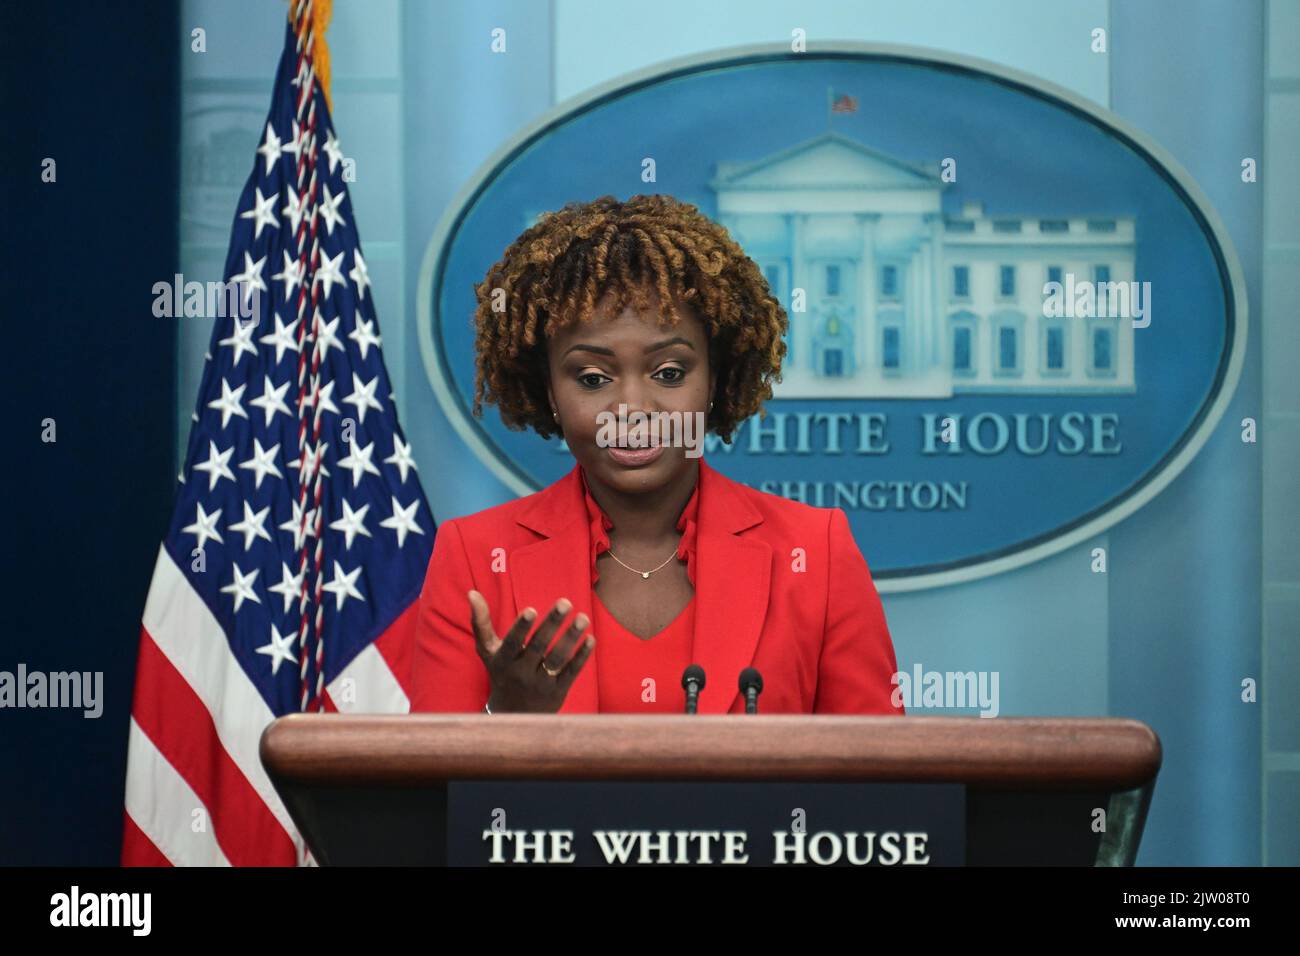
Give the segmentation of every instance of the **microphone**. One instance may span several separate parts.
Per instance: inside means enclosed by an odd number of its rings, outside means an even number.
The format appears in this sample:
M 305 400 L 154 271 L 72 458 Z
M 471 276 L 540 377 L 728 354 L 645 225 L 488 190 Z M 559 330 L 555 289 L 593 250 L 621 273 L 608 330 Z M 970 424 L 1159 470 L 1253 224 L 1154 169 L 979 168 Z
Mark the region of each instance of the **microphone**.
M 685 714 L 697 714 L 698 698 L 699 692 L 705 687 L 705 671 L 699 664 L 692 664 L 685 669 L 682 679 L 682 685 L 686 692 Z
M 758 697 L 763 688 L 763 680 L 759 671 L 752 667 L 746 667 L 739 676 L 739 690 L 745 696 L 746 704 L 745 713 L 750 714 L 757 714 Z

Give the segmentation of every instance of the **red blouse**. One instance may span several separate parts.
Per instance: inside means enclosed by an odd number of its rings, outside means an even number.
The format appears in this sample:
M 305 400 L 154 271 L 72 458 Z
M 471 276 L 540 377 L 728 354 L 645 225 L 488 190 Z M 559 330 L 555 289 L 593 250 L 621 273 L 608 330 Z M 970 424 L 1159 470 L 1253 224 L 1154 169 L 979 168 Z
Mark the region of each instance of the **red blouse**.
M 610 548 L 607 531 L 613 527 L 612 521 L 603 511 L 591 495 L 585 477 L 585 471 L 579 467 L 589 521 L 591 550 L 590 563 L 593 589 L 598 579 L 597 556 Z M 676 527 L 682 534 L 676 554 L 678 560 L 686 560 L 688 580 L 695 586 L 695 544 L 699 506 L 699 478 L 688 502 L 678 520 Z
M 590 556 L 593 618 L 591 631 L 597 638 L 597 651 L 589 665 L 596 664 L 598 686 L 599 712 L 640 713 L 668 712 L 683 713 L 685 706 L 685 693 L 681 685 L 681 674 L 692 663 L 694 630 L 695 595 L 668 626 L 649 638 L 642 638 L 623 627 L 599 598 L 594 587 L 598 579 L 597 556 L 610 548 L 608 532 L 614 525 L 591 495 L 583 470 L 579 467 L 589 521 L 591 549 Z M 699 504 L 699 480 L 675 527 L 682 533 L 676 555 L 677 559 L 686 561 L 688 580 L 695 586 L 696 532 Z
M 691 598 L 685 607 L 666 628 L 649 638 L 642 638 L 623 627 L 594 593 L 592 632 L 597 635 L 598 651 L 587 665 L 596 664 L 600 713 L 684 713 L 685 692 L 681 684 L 682 674 L 692 661 L 695 597 Z

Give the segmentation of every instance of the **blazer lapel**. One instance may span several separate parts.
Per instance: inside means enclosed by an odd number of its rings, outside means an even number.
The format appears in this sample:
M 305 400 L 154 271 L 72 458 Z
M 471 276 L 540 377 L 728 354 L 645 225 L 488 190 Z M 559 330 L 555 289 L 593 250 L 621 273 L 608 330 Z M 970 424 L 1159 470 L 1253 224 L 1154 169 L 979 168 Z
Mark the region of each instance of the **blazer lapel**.
M 706 686 L 699 699 L 699 713 L 726 714 L 739 695 L 739 672 L 751 665 L 766 615 L 770 589 L 772 550 L 764 541 L 739 537 L 739 533 L 761 522 L 763 517 L 737 492 L 735 483 L 710 467 L 701 457 L 696 540 L 696 603 L 692 659 L 706 671 Z M 577 611 L 593 617 L 589 559 L 591 547 L 579 468 L 577 464 L 567 476 L 538 494 L 533 503 L 518 516 L 517 522 L 543 535 L 543 539 L 517 549 L 508 561 L 517 611 L 531 605 L 542 615 L 561 597 L 568 597 Z M 595 658 L 600 652 L 598 647 L 571 688 L 560 713 L 594 713 L 600 710 Z
M 739 693 L 738 681 L 740 672 L 752 663 L 767 609 L 770 588 L 772 548 L 763 541 L 738 537 L 738 533 L 761 522 L 762 516 L 736 491 L 736 484 L 700 460 L 700 493 L 696 548 L 697 554 L 696 608 L 693 641 L 693 660 L 704 668 L 707 682 L 698 700 L 699 713 L 728 714 Z
M 533 504 L 516 519 L 519 523 L 548 537 L 518 549 L 508 559 L 517 613 L 527 606 L 535 607 L 539 615 L 545 615 L 559 598 L 567 597 L 573 604 L 565 629 L 579 611 L 592 620 L 590 568 L 590 541 L 578 467 L 574 469 L 560 481 L 539 493 Z M 559 713 L 596 713 L 599 708 L 595 655 L 597 648 L 570 689 Z

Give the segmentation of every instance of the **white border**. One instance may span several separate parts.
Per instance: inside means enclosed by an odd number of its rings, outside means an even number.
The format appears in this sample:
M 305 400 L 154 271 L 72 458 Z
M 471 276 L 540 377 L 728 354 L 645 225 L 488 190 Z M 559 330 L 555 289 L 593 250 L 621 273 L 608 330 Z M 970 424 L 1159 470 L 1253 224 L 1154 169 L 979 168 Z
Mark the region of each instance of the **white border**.
M 920 47 L 850 41 L 820 41 L 810 45 L 809 52 L 866 55 L 965 68 L 1041 91 L 1129 138 L 1154 159 L 1183 190 L 1199 210 L 1223 256 L 1234 313 L 1235 335 L 1229 347 L 1229 363 L 1223 383 L 1202 424 L 1177 454 L 1136 493 L 1085 524 L 1035 546 L 956 569 L 876 580 L 879 593 L 906 592 L 967 582 L 1019 568 L 1058 553 L 1103 532 L 1141 508 L 1174 480 L 1199 452 L 1222 417 L 1239 383 L 1248 337 L 1248 300 L 1240 262 L 1221 218 L 1188 172 L 1158 143 L 1110 111 L 1065 88 L 1037 76 L 974 57 Z M 662 75 L 700 67 L 726 67 L 734 61 L 758 56 L 791 58 L 789 46 L 781 42 L 738 46 L 675 58 L 607 81 L 553 107 L 500 146 L 452 198 L 432 235 L 422 263 L 417 292 L 418 337 L 425 369 L 441 408 L 458 435 L 491 472 L 519 496 L 535 491 L 503 464 L 475 426 L 464 419 L 450 384 L 443 380 L 432 338 L 432 285 L 449 232 L 473 195 L 509 155 L 545 128 L 626 87 L 639 86 Z

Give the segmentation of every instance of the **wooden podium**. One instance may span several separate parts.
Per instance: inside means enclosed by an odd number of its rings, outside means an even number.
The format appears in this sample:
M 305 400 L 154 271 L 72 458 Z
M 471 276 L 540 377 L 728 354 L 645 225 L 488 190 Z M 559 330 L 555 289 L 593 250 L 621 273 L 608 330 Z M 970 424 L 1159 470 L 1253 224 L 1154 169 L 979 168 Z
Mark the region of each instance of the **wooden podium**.
M 965 865 L 1133 865 L 1161 758 L 1160 739 L 1146 723 L 1118 718 L 1019 718 L 780 715 L 485 715 L 420 713 L 408 715 L 295 714 L 275 720 L 263 733 L 260 746 L 263 763 L 317 861 L 324 865 L 386 864 L 439 866 L 448 862 L 449 795 L 457 786 L 483 780 L 522 786 L 566 782 L 579 786 L 640 781 L 664 787 L 747 785 L 751 796 L 770 786 L 838 785 L 947 784 L 962 794 Z M 481 830 L 487 821 L 475 816 L 465 830 Z

